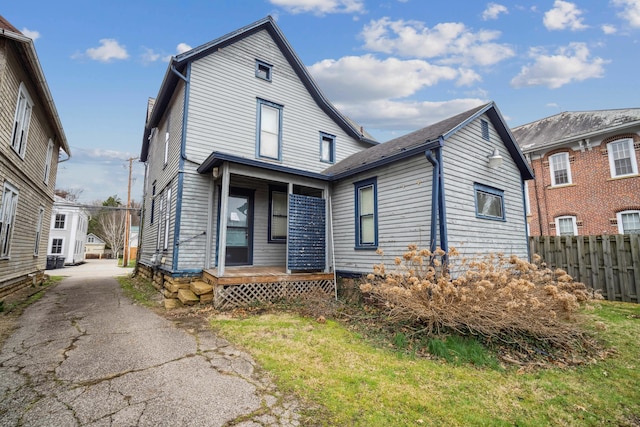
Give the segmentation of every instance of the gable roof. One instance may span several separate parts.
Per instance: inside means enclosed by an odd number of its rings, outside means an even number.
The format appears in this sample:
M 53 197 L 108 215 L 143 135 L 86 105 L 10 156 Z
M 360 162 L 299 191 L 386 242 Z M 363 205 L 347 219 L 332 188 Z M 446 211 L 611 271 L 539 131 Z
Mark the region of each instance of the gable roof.
M 96 241 L 93 243 L 103 244 L 107 243 L 102 239 L 96 235 L 92 233 L 88 233 L 86 236 L 85 241 L 88 240 L 89 237 L 93 237 Z
M 148 139 L 152 128 L 157 126 L 180 79 L 187 79 L 184 75 L 186 67 L 189 63 L 212 53 L 239 40 L 262 30 L 267 30 L 302 82 L 319 107 L 328 115 L 348 134 L 354 138 L 369 144 L 377 144 L 376 140 L 351 120 L 338 111 L 325 96 L 312 78 L 307 69 L 292 48 L 271 16 L 268 16 L 253 23 L 174 57 L 170 61 L 158 94 L 152 106 L 145 128 L 141 153 L 141 161 L 145 161 L 148 154 L 149 143 Z
M 0 15 L 0 37 L 6 38 L 15 42 L 16 46 L 26 65 L 29 72 L 33 77 L 39 97 L 44 101 L 42 103 L 45 114 L 50 121 L 55 134 L 54 138 L 65 152 L 67 156 L 71 156 L 70 149 L 54 102 L 45 78 L 44 73 L 39 62 L 33 41 L 24 35 Z
M 544 148 L 548 148 L 591 137 L 606 132 L 617 131 L 634 126 L 640 125 L 640 108 L 631 108 L 629 109 L 621 109 L 569 112 L 564 112 L 523 125 L 513 128 L 512 132 L 524 152 L 529 152 Z
M 533 179 L 533 173 L 521 152 L 517 144 L 495 104 L 490 102 L 418 130 L 359 152 L 326 169 L 323 173 L 330 175 L 334 180 L 353 175 L 364 171 L 382 166 L 423 152 L 446 140 L 479 116 L 487 114 L 494 127 L 504 142 L 508 151 L 518 167 L 524 180 Z

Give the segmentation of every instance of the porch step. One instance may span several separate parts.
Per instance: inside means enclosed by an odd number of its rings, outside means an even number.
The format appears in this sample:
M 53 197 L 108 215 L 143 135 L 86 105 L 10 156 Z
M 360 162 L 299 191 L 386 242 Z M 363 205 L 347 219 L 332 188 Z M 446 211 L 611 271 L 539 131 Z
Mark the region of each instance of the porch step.
M 179 289 L 178 292 L 178 299 L 185 305 L 192 305 L 196 304 L 200 302 L 200 298 L 189 289 Z
M 206 294 L 211 293 L 212 295 L 213 290 L 213 286 L 205 282 L 200 280 L 197 280 L 190 283 L 190 287 L 189 288 L 193 293 L 202 297 L 203 294 Z

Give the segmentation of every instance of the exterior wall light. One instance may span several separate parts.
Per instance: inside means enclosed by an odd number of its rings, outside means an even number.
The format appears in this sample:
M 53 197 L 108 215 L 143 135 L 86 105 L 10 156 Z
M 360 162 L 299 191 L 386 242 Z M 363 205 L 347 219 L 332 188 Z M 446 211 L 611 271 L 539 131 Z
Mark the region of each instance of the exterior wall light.
M 488 156 L 488 164 L 490 168 L 495 168 L 499 167 L 502 163 L 503 162 L 503 158 L 500 154 L 497 148 L 494 148 L 492 154 Z

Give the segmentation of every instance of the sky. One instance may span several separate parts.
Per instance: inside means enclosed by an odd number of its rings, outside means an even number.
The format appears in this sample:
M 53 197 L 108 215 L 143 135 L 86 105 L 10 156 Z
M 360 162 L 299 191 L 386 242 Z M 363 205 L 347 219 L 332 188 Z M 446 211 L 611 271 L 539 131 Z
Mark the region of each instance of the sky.
M 383 142 L 493 100 L 511 128 L 566 111 L 638 108 L 640 89 L 640 0 L 510 1 L 452 0 L 238 0 L 234 1 L 168 0 L 35 0 L 4 2 L 0 14 L 25 35 L 32 38 L 72 152 L 71 160 L 59 164 L 56 188 L 80 192 L 79 202 L 89 203 L 115 195 L 126 202 L 130 159 L 140 155 L 148 97 L 156 97 L 171 57 L 271 15 L 326 96 L 342 111 Z M 132 199 L 141 201 L 145 166 L 137 160 L 132 162 Z

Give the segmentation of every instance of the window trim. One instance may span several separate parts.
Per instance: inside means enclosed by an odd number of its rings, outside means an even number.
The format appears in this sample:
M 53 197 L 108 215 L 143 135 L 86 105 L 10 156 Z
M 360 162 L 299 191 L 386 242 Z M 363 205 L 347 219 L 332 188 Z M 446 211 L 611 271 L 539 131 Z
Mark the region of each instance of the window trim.
M 573 183 L 572 179 L 572 175 L 570 163 L 570 159 L 569 152 L 561 152 L 550 155 L 548 159 L 549 163 L 550 176 L 551 180 L 551 187 L 570 185 Z M 555 172 L 552 158 L 559 157 L 561 156 L 565 157 L 566 162 L 567 180 L 569 182 L 563 183 L 559 183 L 561 184 L 556 183 Z
M 38 257 L 39 253 L 41 236 L 42 236 L 42 227 L 44 220 L 45 210 L 44 206 L 40 205 L 37 218 L 35 238 L 33 255 Z
M 282 193 L 286 196 L 285 204 L 286 202 L 287 215 L 284 217 L 288 220 L 288 188 L 284 186 L 269 185 L 269 198 L 268 213 L 269 217 L 268 226 L 268 243 L 286 243 L 287 239 L 286 234 L 284 238 L 274 238 L 272 234 L 273 210 L 273 193 Z M 285 234 L 289 231 L 285 230 Z
M 66 230 L 66 217 L 67 215 L 63 213 L 54 213 L 53 221 L 53 225 L 52 228 L 56 230 Z M 58 227 L 58 222 L 62 223 L 62 227 Z M 58 215 L 59 217 L 60 215 L 61 219 L 60 221 L 58 220 Z
M 474 194 L 475 210 L 476 218 L 491 220 L 496 221 L 506 221 L 506 216 L 504 198 L 504 190 L 478 183 L 474 183 Z M 480 213 L 479 207 L 478 194 L 480 192 L 494 196 L 499 197 L 501 202 L 501 216 L 493 216 Z
M 48 182 L 50 177 L 51 165 L 53 154 L 54 144 L 51 138 L 49 138 L 47 147 L 46 160 L 45 158 L 44 172 L 43 181 L 48 187 Z
M 273 65 L 267 63 L 263 61 L 256 59 L 255 64 L 255 76 L 260 79 L 265 81 L 272 82 Z M 260 72 L 261 69 L 264 69 L 265 71 L 266 76 L 262 76 Z
M 282 160 L 282 119 L 284 106 L 258 98 L 257 101 L 257 123 L 256 146 L 256 158 L 263 159 L 268 159 L 280 161 Z M 278 111 L 278 120 L 277 149 L 277 157 L 273 157 L 261 154 L 262 142 L 262 108 L 263 106 L 272 108 Z
M 172 191 L 172 187 L 168 186 L 165 193 L 165 207 L 164 224 L 163 247 L 163 251 L 168 251 L 169 246 L 170 226 L 171 205 Z
M 377 177 L 373 177 L 360 181 L 354 183 L 354 200 L 355 222 L 355 249 L 364 250 L 375 250 L 378 246 L 378 211 L 377 188 Z M 360 197 L 360 190 L 371 187 L 373 191 L 373 211 L 374 235 L 374 241 L 370 243 L 366 242 L 362 242 L 361 236 L 362 228 L 361 230 Z
M 635 151 L 634 142 L 632 138 L 621 138 L 607 143 L 607 152 L 610 169 L 610 174 L 611 178 L 619 178 L 637 175 L 638 173 L 638 165 L 636 156 Z M 622 143 L 627 142 L 630 154 L 629 158 L 631 163 L 632 171 L 631 173 L 616 175 L 615 160 L 613 157 L 612 151 L 609 145 Z
M 621 234 L 625 234 L 623 226 L 622 215 L 629 214 L 638 214 L 640 217 L 640 210 L 636 209 L 629 209 L 631 210 L 626 210 L 618 212 L 616 214 L 618 229 L 618 233 Z
M 19 87 L 12 129 L 10 144 L 13 150 L 23 159 L 25 157 L 30 121 L 34 105 L 33 101 L 23 81 L 21 82 Z M 24 98 L 24 104 L 20 101 Z M 18 134 L 20 134 L 19 140 L 18 138 Z
M 481 124 L 481 132 L 482 138 L 486 140 L 486 141 L 490 141 L 490 137 L 489 124 L 487 120 L 482 119 L 480 120 Z
M 169 152 L 170 130 L 170 119 L 171 117 L 169 112 L 166 117 L 165 137 L 164 150 L 164 160 L 163 164 L 165 168 L 168 163 L 169 156 Z
M 336 136 L 324 132 L 320 132 L 319 143 L 319 155 L 320 153 L 319 160 L 323 163 L 334 164 L 335 162 L 336 140 Z M 323 159 L 323 143 L 325 140 L 329 140 L 329 159 L 327 160 Z
M 576 216 L 570 215 L 563 215 L 554 218 L 555 225 L 556 231 L 556 236 L 569 236 L 566 234 L 564 235 L 560 233 L 560 220 L 569 219 L 571 219 L 572 223 L 573 231 L 573 236 L 577 236 L 578 234 L 577 224 L 577 220 Z
M 64 238 L 62 237 L 52 237 L 51 240 L 50 251 L 48 252 L 52 255 L 63 255 L 64 253 Z M 60 242 L 60 252 L 53 252 L 54 242 L 57 240 L 61 241 Z
M 11 243 L 13 232 L 15 228 L 15 223 L 17 211 L 19 192 L 17 188 L 7 182 L 3 184 L 2 196 L 0 199 L 0 259 L 10 259 Z M 12 194 L 10 200 L 7 200 L 7 194 Z M 9 221 L 4 221 L 6 216 Z M 9 206 L 9 201 L 11 202 Z

